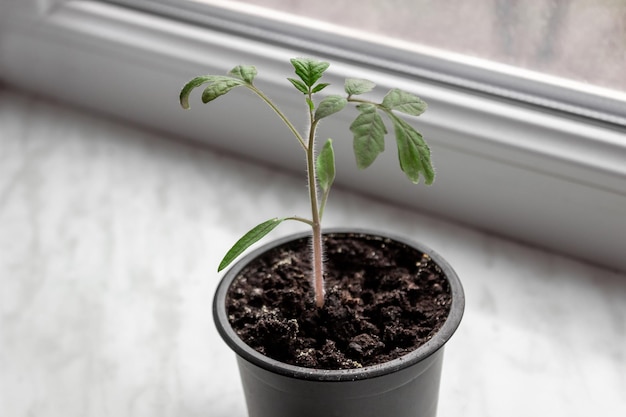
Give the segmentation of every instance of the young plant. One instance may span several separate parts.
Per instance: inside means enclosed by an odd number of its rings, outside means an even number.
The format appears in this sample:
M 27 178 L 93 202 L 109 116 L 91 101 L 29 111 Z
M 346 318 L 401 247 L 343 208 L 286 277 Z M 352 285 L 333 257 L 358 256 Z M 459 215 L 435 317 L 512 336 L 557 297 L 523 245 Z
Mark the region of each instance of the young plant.
M 208 103 L 238 87 L 246 87 L 272 108 L 293 135 L 306 155 L 309 197 L 311 209 L 311 218 L 295 216 L 270 219 L 258 225 L 245 234 L 225 255 L 219 266 L 218 272 L 226 267 L 249 247 L 287 219 L 305 223 L 312 228 L 312 246 L 313 282 L 315 302 L 318 307 L 324 306 L 323 251 L 321 221 L 331 186 L 335 177 L 335 162 L 332 140 L 328 139 L 316 157 L 315 148 L 316 131 L 321 120 L 344 109 L 348 103 L 354 103 L 359 114 L 350 126 L 353 137 L 353 148 L 358 168 L 367 168 L 384 149 L 384 137 L 388 132 L 380 113 L 388 117 L 394 130 L 398 152 L 400 168 L 413 183 L 418 183 L 422 174 L 427 185 L 434 181 L 434 172 L 430 159 L 430 150 L 423 138 L 408 122 L 398 116 L 396 112 L 417 116 L 426 110 L 426 103 L 416 96 L 400 89 L 393 89 L 386 94 L 380 104 L 360 98 L 362 94 L 369 92 L 376 86 L 373 82 L 362 79 L 345 79 L 345 96 L 335 95 L 325 96 L 317 105 L 313 98 L 330 84 L 320 82 L 330 63 L 307 58 L 295 58 L 290 60 L 298 78 L 287 78 L 303 96 L 309 119 L 309 130 L 302 135 L 284 114 L 253 82 L 257 74 L 256 67 L 240 65 L 234 68 L 226 75 L 207 75 L 194 78 L 185 85 L 179 95 L 182 108 L 189 109 L 189 94 L 196 88 L 205 85 L 202 95 L 202 103 Z

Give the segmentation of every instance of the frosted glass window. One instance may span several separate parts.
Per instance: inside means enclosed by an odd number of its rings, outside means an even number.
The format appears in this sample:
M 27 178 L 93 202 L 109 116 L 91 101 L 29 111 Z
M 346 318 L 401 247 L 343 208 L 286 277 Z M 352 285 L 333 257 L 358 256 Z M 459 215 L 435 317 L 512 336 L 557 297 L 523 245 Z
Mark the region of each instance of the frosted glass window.
M 619 91 L 626 92 L 626 0 L 406 0 L 237 0 L 192 0 L 246 11 L 284 19 L 304 18 L 314 26 L 316 21 L 326 30 L 336 30 L 345 35 L 377 39 L 383 43 L 390 42 L 401 48 L 431 48 L 478 58 Z

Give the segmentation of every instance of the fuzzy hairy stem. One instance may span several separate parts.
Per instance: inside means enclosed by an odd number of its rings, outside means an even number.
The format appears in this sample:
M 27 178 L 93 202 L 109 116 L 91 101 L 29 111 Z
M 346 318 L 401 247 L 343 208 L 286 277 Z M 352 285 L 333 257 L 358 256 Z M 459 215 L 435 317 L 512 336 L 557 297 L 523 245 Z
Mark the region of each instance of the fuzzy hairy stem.
M 322 308 L 325 301 L 324 292 L 323 263 L 323 250 L 321 220 L 317 192 L 317 183 L 314 146 L 316 129 L 318 121 L 314 119 L 313 110 L 310 111 L 310 125 L 308 142 L 307 147 L 307 162 L 308 184 L 311 208 L 312 232 L 312 250 L 313 280 L 315 303 L 318 308 Z M 308 97 L 311 98 L 311 92 Z
M 308 143 L 305 143 L 302 137 L 297 130 L 284 114 L 274 104 L 262 91 L 253 86 L 249 86 L 263 101 L 267 103 L 288 127 L 306 152 L 307 160 L 308 185 L 312 216 L 310 222 L 304 219 L 298 218 L 291 218 L 294 220 L 302 221 L 309 224 L 312 229 L 312 250 L 313 280 L 315 304 L 318 308 L 322 308 L 325 301 L 324 297 L 323 258 L 323 248 L 320 210 L 318 202 L 317 189 L 318 189 L 316 173 L 314 145 L 316 128 L 318 121 L 314 119 L 313 110 L 309 110 L 310 124 Z M 312 97 L 312 93 L 309 93 L 309 101 Z
M 295 136 L 306 153 L 309 196 L 311 207 L 311 221 L 294 217 L 290 219 L 301 221 L 310 225 L 312 229 L 312 248 L 313 282 L 315 303 L 318 308 L 323 307 L 324 303 L 323 250 L 321 220 L 321 216 L 317 193 L 318 187 L 317 183 L 315 159 L 315 134 L 318 120 L 315 120 L 313 109 L 309 110 L 310 125 L 308 141 L 306 144 L 301 135 L 289 120 L 262 91 L 251 85 L 249 87 L 265 102 L 269 105 Z M 309 92 L 308 98 L 312 101 L 312 92 Z
M 311 207 L 311 221 L 293 216 L 291 219 L 301 221 L 310 225 L 312 229 L 312 250 L 313 282 L 315 303 L 318 308 L 322 308 L 325 302 L 323 270 L 324 270 L 322 233 L 321 222 L 321 210 L 318 200 L 318 187 L 316 174 L 315 153 L 315 136 L 317 124 L 320 120 L 315 120 L 313 109 L 309 110 L 310 125 L 308 141 L 306 143 L 298 131 L 281 110 L 277 108 L 274 104 L 263 92 L 252 85 L 247 86 L 256 93 L 265 103 L 269 105 L 290 130 L 299 142 L 306 153 L 309 196 Z M 308 98 L 312 101 L 312 92 L 309 90 Z

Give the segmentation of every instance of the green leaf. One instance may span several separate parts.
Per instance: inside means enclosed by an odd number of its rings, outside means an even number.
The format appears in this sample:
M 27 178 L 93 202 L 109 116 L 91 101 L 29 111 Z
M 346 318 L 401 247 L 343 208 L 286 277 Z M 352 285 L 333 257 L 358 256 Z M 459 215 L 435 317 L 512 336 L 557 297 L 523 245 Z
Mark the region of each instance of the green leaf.
M 362 79 L 354 79 L 350 78 L 345 80 L 345 84 L 344 86 L 345 92 L 349 95 L 357 95 L 369 92 L 375 87 L 375 83 L 368 80 Z
M 392 117 L 398 150 L 400 166 L 402 170 L 412 182 L 417 184 L 419 181 L 420 173 L 424 175 L 426 185 L 433 184 L 435 173 L 430 158 L 430 150 L 420 133 L 415 130 L 409 123 L 398 117 Z
M 368 167 L 384 149 L 384 137 L 387 131 L 382 119 L 378 113 L 376 106 L 368 104 L 356 106 L 361 113 L 351 124 L 350 129 L 353 133 L 354 137 L 353 142 L 353 147 L 356 159 L 357 167 L 363 169 Z
M 273 218 L 262 223 L 256 226 L 248 232 L 240 239 L 239 239 L 227 253 L 222 260 L 218 268 L 218 272 L 224 269 L 247 249 L 270 232 L 286 219 L 284 218 Z
M 330 64 L 329 63 L 308 58 L 294 58 L 290 60 L 299 78 L 304 82 L 307 87 L 312 87 L 321 77 Z
M 309 92 L 308 88 L 302 81 L 291 78 L 288 78 L 288 79 L 298 90 L 304 94 L 308 94 Z
M 179 97 L 181 106 L 185 109 L 187 109 L 190 107 L 188 102 L 189 96 L 192 90 L 206 83 L 214 82 L 216 78 L 222 78 L 221 76 L 207 75 L 199 76 L 193 79 L 186 84 L 182 89 Z
M 320 102 L 315 113 L 315 119 L 318 120 L 331 115 L 340 111 L 346 106 L 347 102 L 346 98 L 337 95 L 333 95 L 325 98 Z
M 335 178 L 335 164 L 334 151 L 332 145 L 332 140 L 328 139 L 319 154 L 316 160 L 316 171 L 319 185 L 324 192 L 327 192 L 330 188 Z
M 315 86 L 312 90 L 312 93 L 317 93 L 321 91 L 325 88 L 331 84 L 327 83 L 319 83 L 319 84 Z
M 243 81 L 241 80 L 229 77 L 221 77 L 212 83 L 207 86 L 203 92 L 202 97 L 202 102 L 207 103 L 227 93 L 234 88 L 243 85 Z
M 252 84 L 254 79 L 257 74 L 257 70 L 255 66 L 251 66 L 239 65 L 232 69 L 229 74 L 249 84 Z
M 425 102 L 415 95 L 399 89 L 393 89 L 383 98 L 382 106 L 392 110 L 396 110 L 411 115 L 417 116 L 421 114 L 426 110 L 427 106 Z
M 312 100 L 308 97 L 306 97 L 306 102 L 308 105 L 311 112 L 313 112 L 315 109 L 315 105 Z

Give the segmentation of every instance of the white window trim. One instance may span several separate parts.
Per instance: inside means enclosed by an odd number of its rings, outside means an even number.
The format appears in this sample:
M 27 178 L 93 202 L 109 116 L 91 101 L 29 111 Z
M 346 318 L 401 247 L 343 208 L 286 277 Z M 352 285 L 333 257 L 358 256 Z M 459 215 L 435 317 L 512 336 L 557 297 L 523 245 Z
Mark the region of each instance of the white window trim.
M 383 92 L 392 85 L 413 91 L 429 102 L 430 110 L 416 121 L 432 146 L 439 179 L 434 187 L 415 187 L 402 179 L 391 142 L 386 153 L 367 171 L 355 172 L 349 136 L 334 136 L 340 170 L 338 181 L 344 186 L 409 207 L 414 207 L 469 225 L 617 269 L 626 270 L 626 131 L 618 125 L 599 122 L 508 100 L 503 100 L 373 67 L 367 68 L 333 58 L 328 78 L 333 85 L 340 87 L 346 75 L 373 79 Z M 46 94 L 69 102 L 198 141 L 254 159 L 301 172 L 299 149 L 284 145 L 285 132 L 279 124 L 268 126 L 253 119 L 270 114 L 244 93 L 223 98 L 229 105 L 212 107 L 209 116 L 205 105 L 193 104 L 191 112 L 181 111 L 175 98 L 183 82 L 200 73 L 223 73 L 238 63 L 254 63 L 260 68 L 258 83 L 288 108 L 298 104 L 290 86 L 284 82 L 287 59 L 302 53 L 285 45 L 279 46 L 111 4 L 94 1 L 32 0 L 9 0 L 0 14 L 0 81 Z M 348 117 L 326 122 L 321 133 L 346 132 Z M 233 105 L 249 116 L 249 123 L 228 123 Z
M 397 72 L 404 75 L 486 94 L 593 119 L 617 124 L 626 127 L 626 93 L 599 87 L 520 68 L 414 44 L 400 40 L 371 34 L 244 3 L 221 0 L 206 0 L 201 4 L 188 2 L 182 7 L 176 4 L 176 0 L 103 0 L 168 16 L 225 32 L 248 36 L 264 42 L 301 51 L 311 51 L 344 61 L 366 62 L 368 67 L 388 72 Z

